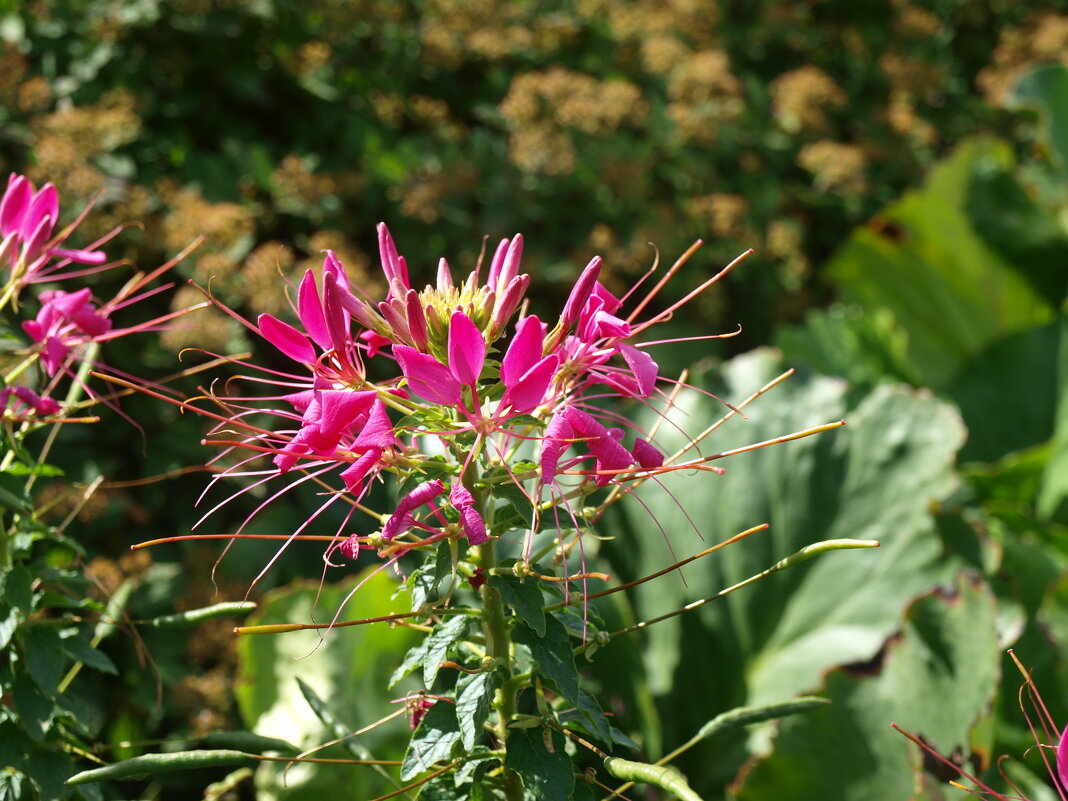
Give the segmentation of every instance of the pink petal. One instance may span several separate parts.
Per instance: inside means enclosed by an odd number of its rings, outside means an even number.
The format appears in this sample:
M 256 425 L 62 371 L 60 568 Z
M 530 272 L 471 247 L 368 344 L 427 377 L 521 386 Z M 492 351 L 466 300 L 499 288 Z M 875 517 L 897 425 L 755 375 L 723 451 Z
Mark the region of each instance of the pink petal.
M 475 507 L 475 500 L 471 492 L 457 481 L 452 486 L 450 492 L 450 503 L 460 514 L 460 520 L 469 544 L 478 545 L 488 541 L 488 537 L 484 521 Z
M 570 445 L 574 435 L 574 430 L 566 418 L 566 409 L 562 412 L 558 410 L 550 420 L 542 437 L 540 463 L 542 484 L 550 484 L 555 477 L 560 458 Z
M 332 250 L 327 250 L 325 254 L 323 269 L 324 275 L 328 273 L 333 275 L 337 285 L 345 290 L 349 290 L 349 285 L 346 272 L 340 261 Z
M 266 313 L 259 316 L 258 323 L 261 335 L 283 353 L 296 361 L 308 364 L 315 362 L 315 349 L 306 337 L 292 326 L 275 318 L 271 315 Z
M 77 263 L 94 265 L 101 264 L 107 261 L 107 254 L 102 251 L 96 250 L 72 249 L 55 249 L 52 253 L 55 257 L 72 261 Z
M 346 469 L 339 474 L 349 492 L 358 493 L 364 479 L 380 461 L 382 454 L 381 450 L 371 449 L 364 453 Z
M 1057 773 L 1062 787 L 1068 789 L 1068 744 L 1065 743 L 1068 738 L 1068 727 L 1066 727 L 1060 738 L 1056 751 L 1056 757 Z
M 21 225 L 33 197 L 33 186 L 24 176 L 12 174 L 0 206 L 0 233 L 6 237 L 10 232 L 17 232 L 22 234 Z
M 621 342 L 619 346 L 621 355 L 627 363 L 637 381 L 642 397 L 649 397 L 654 390 L 658 374 L 658 365 L 646 352 Z
M 399 282 L 406 291 L 409 287 L 406 264 L 399 256 L 393 239 L 385 223 L 379 223 L 377 228 L 378 232 L 379 248 L 383 271 L 388 283 L 392 286 L 395 281 Z
M 406 317 L 412 342 L 417 348 L 426 350 L 428 341 L 427 326 L 422 304 L 418 292 L 410 288 L 405 297 Z
M 353 450 L 357 452 L 366 449 L 384 450 L 396 446 L 398 442 L 384 403 L 377 398 L 372 406 L 367 420 L 352 446 Z
M 342 290 L 339 286 L 336 276 L 330 272 L 324 272 L 323 279 L 323 289 L 324 301 L 323 305 L 324 315 L 327 331 L 334 350 L 339 354 L 346 354 L 350 340 L 350 318 L 341 301 Z
M 48 183 L 39 190 L 34 197 L 22 221 L 22 227 L 24 232 L 37 228 L 44 219 L 49 219 L 48 234 L 49 237 L 58 217 L 59 208 L 58 203 L 58 194 L 56 188 L 52 183 Z
M 367 346 L 367 356 L 374 357 L 383 348 L 392 344 L 392 340 L 377 333 L 371 330 L 365 330 L 358 337 L 365 342 Z
M 510 242 L 506 237 L 499 242 L 492 258 L 487 278 L 486 285 L 491 288 L 495 288 Z
M 298 315 L 305 330 L 319 347 L 325 351 L 331 347 L 330 340 L 322 305 L 316 285 L 314 273 L 308 269 L 298 288 Z
M 348 390 L 325 390 L 320 392 L 320 404 L 321 412 L 318 422 L 319 430 L 332 441 L 331 452 L 339 441 L 360 416 L 366 415 L 370 410 L 372 404 L 377 398 L 377 393 L 373 390 L 355 392 Z
M 535 409 L 545 401 L 547 391 L 560 365 L 560 357 L 556 354 L 552 354 L 543 358 L 529 370 L 511 387 L 507 391 L 503 400 L 507 401 L 518 414 L 525 414 Z
M 564 326 L 569 329 L 578 319 L 580 313 L 589 299 L 599 276 L 602 264 L 600 256 L 595 256 L 586 267 L 573 287 L 570 293 L 561 316 Z
M 545 327 L 536 316 L 531 315 L 523 319 L 518 326 L 501 364 L 501 378 L 507 388 L 511 388 L 537 363 L 542 359 L 545 333 Z
M 406 345 L 394 344 L 392 351 L 413 392 L 427 400 L 443 405 L 458 405 L 461 399 L 461 385 L 449 369 L 432 357 Z
M 482 333 L 464 313 L 457 311 L 451 317 L 448 336 L 448 349 L 449 367 L 452 373 L 461 384 L 470 385 L 477 383 L 485 362 L 486 348 Z
M 659 450 L 647 441 L 641 438 L 636 438 L 632 452 L 634 457 L 640 466 L 647 469 L 654 469 L 662 466 L 664 462 L 664 456 Z
M 517 277 L 523 248 L 523 236 L 517 233 L 512 239 L 505 255 L 496 282 L 491 279 L 486 283 L 499 294 Z

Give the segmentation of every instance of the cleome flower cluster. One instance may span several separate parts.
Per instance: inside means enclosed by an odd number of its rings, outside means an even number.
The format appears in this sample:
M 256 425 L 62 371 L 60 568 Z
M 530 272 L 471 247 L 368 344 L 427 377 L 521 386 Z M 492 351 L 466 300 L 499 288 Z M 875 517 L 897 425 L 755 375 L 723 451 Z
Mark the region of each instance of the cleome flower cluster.
M 239 431 L 238 438 L 214 440 L 231 459 L 211 484 L 227 476 L 253 477 L 253 483 L 215 506 L 212 511 L 251 488 L 284 477 L 283 485 L 247 518 L 242 529 L 273 499 L 308 480 L 320 485 L 332 473 L 341 484 L 291 537 L 296 538 L 328 507 L 343 500 L 351 509 L 332 545 L 351 559 L 370 547 L 388 557 L 447 538 L 462 538 L 476 546 L 517 527 L 513 515 L 502 514 L 502 489 L 522 506 L 528 559 L 543 512 L 562 509 L 577 533 L 589 522 L 582 502 L 588 495 L 611 484 L 623 490 L 665 467 L 665 457 L 651 438 L 611 407 L 614 398 L 664 406 L 675 382 L 660 375 L 658 364 L 639 336 L 716 281 L 730 266 L 685 297 L 641 321 L 639 317 L 696 246 L 636 302 L 630 303 L 655 266 L 625 298 L 616 297 L 600 280 L 601 258 L 593 258 L 578 277 L 558 318 L 543 320 L 527 311 L 526 294 L 531 278 L 522 269 L 523 236 L 502 239 L 487 262 L 482 257 L 461 281 L 442 257 L 437 266 L 435 284 L 417 289 L 385 223 L 377 226 L 381 264 L 388 288 L 385 299 L 373 299 L 347 278 L 345 268 L 331 251 L 326 253 L 320 279 L 309 269 L 294 290 L 295 325 L 264 313 L 254 323 L 228 312 L 296 364 L 288 371 L 256 366 L 246 380 L 277 387 L 277 394 L 257 397 L 212 396 L 227 409 L 214 433 Z M 400 489 L 394 509 L 380 516 L 360 504 L 373 483 L 393 473 Z M 372 531 L 349 532 L 352 509 L 372 515 Z M 267 410 L 277 423 L 266 429 L 250 422 Z
M 182 256 L 149 273 L 134 272 L 117 294 L 104 301 L 96 301 L 89 286 L 71 289 L 54 288 L 55 284 L 67 285 L 77 279 L 122 266 L 121 262 L 110 261 L 101 247 L 122 229 L 115 229 L 83 250 L 62 247 L 92 206 L 85 209 L 72 223 L 57 231 L 59 216 L 59 194 L 50 182 L 38 189 L 24 176 L 12 173 L 0 202 L 0 275 L 5 276 L 0 295 L 0 310 L 6 313 L 19 313 L 19 300 L 30 287 L 46 282 L 53 287 L 37 293 L 38 310 L 35 317 L 21 320 L 21 328 L 31 341 L 22 360 L 3 369 L 4 388 L 0 394 L 0 406 L 8 418 L 20 419 L 50 417 L 60 414 L 60 404 L 50 397 L 60 377 L 74 378 L 74 366 L 91 357 L 90 346 L 136 332 L 159 330 L 186 312 L 182 311 L 124 328 L 113 327 L 113 313 L 170 288 L 171 284 L 151 286 L 157 278 L 175 265 Z M 43 368 L 45 381 L 36 389 L 18 381 L 25 381 L 24 373 L 35 363 Z

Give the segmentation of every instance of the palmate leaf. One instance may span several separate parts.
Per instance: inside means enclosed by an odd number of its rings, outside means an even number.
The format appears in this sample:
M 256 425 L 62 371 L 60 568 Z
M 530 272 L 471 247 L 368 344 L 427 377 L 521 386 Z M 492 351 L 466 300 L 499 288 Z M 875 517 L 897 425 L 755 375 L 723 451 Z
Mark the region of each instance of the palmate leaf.
M 973 742 L 973 726 L 988 713 L 997 688 L 1000 662 L 993 596 L 984 584 L 961 575 L 950 589 L 932 592 L 909 607 L 902 630 L 889 641 L 875 660 L 856 669 L 837 669 L 827 677 L 826 694 L 834 703 L 814 716 L 783 720 L 773 753 L 749 768 L 738 797 L 742 801 L 762 801 L 779 798 L 860 801 L 873 798 L 911 798 L 917 787 L 930 787 L 918 797 L 936 800 L 944 796 L 934 787 L 945 782 L 923 772 L 923 761 L 918 754 L 910 755 L 901 735 L 889 728 L 890 721 L 921 735 L 944 755 L 989 749 L 989 742 Z M 827 766 L 833 761 L 834 769 L 813 769 L 818 765 Z
M 687 584 L 671 573 L 630 593 L 637 620 L 668 613 L 758 572 L 810 542 L 835 538 L 875 539 L 883 543 L 879 549 L 828 554 L 775 575 L 691 613 L 650 627 L 642 636 L 650 689 L 657 695 L 662 719 L 673 724 L 663 741 L 681 743 L 713 715 L 738 706 L 775 702 L 819 688 L 824 671 L 842 664 L 871 660 L 899 625 L 903 609 L 915 597 L 953 579 L 955 565 L 941 562 L 942 549 L 930 511 L 932 501 L 946 496 L 957 485 L 952 462 L 964 435 L 955 409 L 923 392 L 885 385 L 854 397 L 841 380 L 793 377 L 746 409 L 748 420 L 734 419 L 701 447 L 708 454 L 841 418 L 848 419 L 845 429 L 724 460 L 725 476 L 670 474 L 663 482 L 678 500 L 640 488 L 645 503 L 671 537 L 676 554 L 691 553 L 764 521 L 772 528 L 683 569 Z M 636 503 L 625 507 L 630 531 L 619 532 L 607 551 L 622 578 L 641 575 L 671 559 L 663 540 L 650 535 L 646 512 Z M 722 383 L 709 388 L 721 397 L 737 402 L 782 371 L 775 353 L 761 350 L 735 359 L 722 368 Z M 679 766 L 699 792 L 728 782 L 733 768 L 700 755 L 716 745 L 710 741 L 680 760 Z M 674 421 L 689 429 L 722 416 L 724 408 L 709 398 L 693 396 L 683 401 Z M 664 425 L 660 444 L 670 451 L 678 442 Z M 592 669 L 611 669 L 611 652 L 607 648 Z M 694 534 L 679 505 L 700 528 L 704 543 Z

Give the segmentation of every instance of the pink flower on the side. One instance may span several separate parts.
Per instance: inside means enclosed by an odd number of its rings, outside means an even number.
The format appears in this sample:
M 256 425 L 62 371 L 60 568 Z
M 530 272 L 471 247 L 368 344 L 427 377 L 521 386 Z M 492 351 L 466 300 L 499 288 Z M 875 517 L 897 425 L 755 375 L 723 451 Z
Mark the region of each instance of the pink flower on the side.
M 74 345 L 82 343 L 107 333 L 111 327 L 111 321 L 100 314 L 90 301 L 91 293 L 87 287 L 75 292 L 52 290 L 41 293 L 42 306 L 35 319 L 23 321 L 22 326 L 26 333 L 37 343 L 41 345 L 41 361 L 50 376 L 55 374 Z
M 51 182 L 37 190 L 25 176 L 12 173 L 0 204 L 0 267 L 10 267 L 16 295 L 19 286 L 43 279 L 49 261 L 56 258 L 63 263 L 74 262 L 90 265 L 101 265 L 108 260 L 103 252 L 92 247 L 88 249 L 66 249 L 59 247 L 73 230 L 77 223 L 53 236 L 59 213 L 58 192 Z M 116 233 L 117 229 L 96 244 L 101 244 Z

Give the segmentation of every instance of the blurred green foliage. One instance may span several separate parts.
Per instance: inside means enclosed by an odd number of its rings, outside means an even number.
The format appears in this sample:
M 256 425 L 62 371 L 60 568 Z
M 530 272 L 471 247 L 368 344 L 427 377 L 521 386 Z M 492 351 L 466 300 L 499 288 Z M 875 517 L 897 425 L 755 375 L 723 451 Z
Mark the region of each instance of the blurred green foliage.
M 1034 670 L 1058 721 L 1068 712 L 1068 584 L 1068 350 L 1065 346 L 1065 268 L 1068 263 L 1068 72 L 1068 3 L 1058 2 L 702 2 L 386 0 L 29 0 L 0 10 L 0 167 L 58 183 L 67 209 L 103 193 L 85 228 L 96 234 L 136 221 L 117 241 L 130 259 L 149 267 L 205 235 L 185 272 L 245 314 L 286 311 L 279 275 L 297 277 L 331 247 L 373 295 L 382 287 L 374 263 L 373 223 L 387 219 L 415 274 L 427 276 L 442 253 L 463 267 L 477 259 L 481 236 L 526 235 L 525 261 L 549 307 L 594 251 L 603 254 L 614 288 L 623 290 L 653 262 L 652 242 L 668 259 L 701 236 L 703 266 L 673 285 L 680 295 L 747 246 L 758 253 L 678 325 L 745 332 L 725 345 L 732 354 L 774 341 L 785 357 L 764 351 L 735 359 L 710 384 L 732 401 L 756 388 L 774 365 L 806 365 L 813 373 L 763 399 L 748 432 L 848 416 L 847 431 L 734 463 L 719 485 L 679 496 L 705 536 L 718 540 L 769 519 L 776 539 L 740 545 L 684 585 L 669 578 L 602 613 L 626 623 L 666 611 L 766 565 L 800 542 L 879 531 L 883 550 L 832 557 L 605 651 L 585 670 L 628 732 L 654 757 L 691 737 L 706 719 L 740 704 L 823 690 L 837 705 L 742 738 L 717 734 L 678 763 L 706 797 L 783 798 L 809 777 L 819 798 L 873 798 L 897 785 L 941 793 L 914 752 L 884 729 L 891 720 L 922 729 L 943 752 L 1021 755 L 1030 743 L 1016 707 L 1014 678 L 995 694 L 991 650 L 1012 644 Z M 273 706 L 249 688 L 251 671 L 287 660 L 248 642 L 238 656 L 222 620 L 186 639 L 155 631 L 102 643 L 123 681 L 76 686 L 107 759 L 141 754 L 145 739 L 195 737 L 214 729 L 265 725 Z M 214 601 L 203 545 L 116 560 L 129 541 L 189 531 L 199 479 L 136 490 L 106 483 L 78 519 L 90 575 L 106 596 L 132 581 L 129 615 L 139 620 Z M 201 424 L 141 397 L 123 401 L 145 433 L 112 427 L 114 442 L 75 433 L 59 459 L 73 478 L 141 478 L 201 463 Z M 173 351 L 188 344 L 218 351 L 247 346 L 230 320 L 203 314 L 194 326 L 165 333 L 162 349 L 117 344 L 108 359 L 133 371 L 175 371 Z M 671 558 L 639 510 L 601 554 L 623 579 Z M 361 725 L 364 680 L 338 688 L 360 656 L 303 674 Z M 189 798 L 222 772 L 178 780 L 104 786 L 104 797 Z M 245 547 L 218 574 L 224 597 L 238 599 L 274 549 Z M 270 733 L 305 743 L 320 732 L 290 683 L 292 663 L 256 691 L 282 695 L 312 723 Z M 318 554 L 292 554 L 260 587 L 322 572 Z M 679 511 L 656 510 L 679 550 L 700 549 Z M 287 798 L 338 790 L 326 767 L 300 779 Z M 299 585 L 273 595 L 263 619 L 309 601 Z M 19 777 L 0 777 L 0 797 L 34 797 Z M 296 501 L 278 512 L 279 531 L 309 511 Z M 662 364 L 690 364 L 691 347 L 662 352 Z M 222 532 L 244 519 L 236 509 L 211 521 Z M 172 301 L 179 308 L 201 295 L 182 287 Z M 246 679 L 233 702 L 237 665 Z

